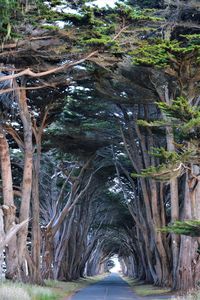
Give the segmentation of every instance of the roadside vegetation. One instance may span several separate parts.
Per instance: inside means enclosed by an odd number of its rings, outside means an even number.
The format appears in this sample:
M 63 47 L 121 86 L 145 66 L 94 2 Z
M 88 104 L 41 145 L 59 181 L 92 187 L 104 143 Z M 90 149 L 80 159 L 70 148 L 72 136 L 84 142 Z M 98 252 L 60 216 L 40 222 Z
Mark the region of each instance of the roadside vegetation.
M 93 284 L 104 278 L 106 274 L 101 275 L 92 277 L 82 278 L 78 280 L 70 282 L 65 282 L 53 280 L 45 280 L 45 286 L 41 286 L 28 284 L 18 283 L 13 283 L 7 280 L 0 283 L 0 299 L 3 300 L 58 300 L 62 300 L 83 288 L 91 284 Z
M 145 284 L 145 282 L 136 280 L 137 279 L 132 279 L 127 277 L 123 277 L 124 280 L 129 284 L 131 288 L 138 296 L 143 297 L 155 297 L 155 299 L 153 300 L 158 300 L 162 299 L 162 296 L 166 296 L 167 297 L 165 299 L 170 300 L 200 300 L 200 292 L 198 292 L 198 289 L 191 292 L 190 293 L 181 295 L 173 296 L 173 292 L 170 289 L 158 287 L 154 285 L 150 284 Z M 168 298 L 167 298 L 168 295 L 170 297 Z
M 131 288 L 137 295 L 142 297 L 149 296 L 154 296 L 156 297 L 155 300 L 159 299 L 157 297 L 165 295 L 169 295 L 169 299 L 171 299 L 170 294 L 171 294 L 171 290 L 170 289 L 157 287 L 150 284 L 145 284 L 145 282 L 139 281 L 138 280 L 125 277 L 123 277 L 125 281 L 129 284 Z

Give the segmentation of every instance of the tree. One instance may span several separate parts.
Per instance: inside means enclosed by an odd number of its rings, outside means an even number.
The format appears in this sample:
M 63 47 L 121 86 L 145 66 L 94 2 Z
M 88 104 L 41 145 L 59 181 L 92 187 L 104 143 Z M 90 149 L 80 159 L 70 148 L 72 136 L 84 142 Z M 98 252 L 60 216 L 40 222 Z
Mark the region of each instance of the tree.
M 144 55 L 140 62 L 165 67 L 165 72 L 174 79 L 176 80 L 176 93 L 181 96 L 172 102 L 172 95 L 170 96 L 169 88 L 166 86 L 163 93 L 156 82 L 155 84 L 160 100 L 165 101 L 159 104 L 165 120 L 151 123 L 146 122 L 146 126 L 167 126 L 166 134 L 168 149 L 169 153 L 161 149 L 155 156 L 165 159 L 165 163 L 155 168 L 148 169 L 142 173 L 148 176 L 148 172 L 155 178 L 162 180 L 170 180 L 171 184 L 171 208 L 172 212 L 171 221 L 174 222 L 178 220 L 180 216 L 185 216 L 185 218 L 192 218 L 192 213 L 188 200 L 192 196 L 188 195 L 189 187 L 192 183 L 192 179 L 187 174 L 186 187 L 183 203 L 184 207 L 182 213 L 178 206 L 179 202 L 178 196 L 173 197 L 172 191 L 174 191 L 176 195 L 178 195 L 178 185 L 173 178 L 182 175 L 182 165 L 178 165 L 178 161 L 182 161 L 178 154 L 174 153 L 179 149 L 176 149 L 176 136 L 174 137 L 172 122 L 169 118 L 171 115 L 174 119 L 179 118 L 177 114 L 185 113 L 186 123 L 192 111 L 192 106 L 198 98 L 198 89 L 196 88 L 196 84 L 199 80 L 198 75 L 198 69 L 199 47 L 196 43 L 195 35 L 188 36 L 184 36 L 186 44 L 184 46 L 179 42 L 175 41 L 153 45 L 147 45 L 147 48 L 140 49 Z M 178 289 L 184 289 L 191 288 L 195 284 L 192 273 L 188 274 L 179 272 L 179 275 L 175 274 L 176 281 L 175 282 L 174 287 Z M 186 238 L 182 237 L 180 242 L 179 259 L 177 258 L 178 252 L 174 252 L 174 261 L 177 265 L 174 270 L 181 269 L 180 264 L 188 265 L 192 262 L 184 260 L 184 251 L 193 251 L 183 246 L 186 242 L 188 246 L 193 241 Z M 184 143 L 179 132 L 178 143 Z M 174 110 L 174 114 L 172 116 L 167 110 L 167 108 Z M 180 239 L 171 237 L 176 241 L 177 246 Z M 191 123 L 195 122 L 195 116 L 192 116 Z M 156 52 L 157 54 L 154 60 L 153 56 Z M 138 124 L 145 125 L 145 121 Z M 186 155 L 186 151 L 179 155 Z M 195 259 L 197 254 L 193 253 Z M 179 130 L 181 132 L 183 125 Z M 187 215 L 190 210 L 191 214 Z M 180 115 L 180 119 L 184 118 Z M 189 186 L 187 188 L 187 182 Z

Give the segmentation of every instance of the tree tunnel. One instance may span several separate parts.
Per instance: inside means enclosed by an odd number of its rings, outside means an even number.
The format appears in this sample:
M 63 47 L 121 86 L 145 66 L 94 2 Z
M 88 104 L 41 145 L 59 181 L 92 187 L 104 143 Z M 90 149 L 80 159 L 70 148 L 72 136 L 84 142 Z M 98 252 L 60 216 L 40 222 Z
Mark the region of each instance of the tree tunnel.
M 0 151 L 1 173 L 0 196 L 0 238 L 5 249 L 0 248 L 0 263 L 5 253 L 6 278 L 42 284 L 45 279 L 73 280 L 86 276 L 92 276 L 109 270 L 109 262 L 117 256 L 124 274 L 157 285 L 179 290 L 187 290 L 195 287 L 200 278 L 199 239 L 191 231 L 192 224 L 188 231 L 181 223 L 200 219 L 199 200 L 200 187 L 199 176 L 199 139 L 200 135 L 199 84 L 199 4 L 195 1 L 128 1 L 116 4 L 115 8 L 107 7 L 101 8 L 82 5 L 89 1 L 63 1 L 73 12 L 56 11 L 57 1 L 18 1 L 22 5 L 15 5 L 15 1 L 3 1 L 5 5 L 0 13 L 3 28 L 0 32 L 0 118 Z M 180 226 L 174 234 L 173 226 L 177 221 Z M 64 28 L 59 28 L 59 22 L 64 22 Z

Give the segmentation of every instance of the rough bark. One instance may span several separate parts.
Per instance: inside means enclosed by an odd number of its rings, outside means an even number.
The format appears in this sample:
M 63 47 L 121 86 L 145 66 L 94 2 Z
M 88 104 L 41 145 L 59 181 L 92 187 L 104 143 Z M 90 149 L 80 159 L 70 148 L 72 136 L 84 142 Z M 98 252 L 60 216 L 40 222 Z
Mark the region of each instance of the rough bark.
M 4 245 L 3 244 L 5 237 L 4 226 L 3 211 L 1 207 L 0 209 L 0 245 Z M 0 281 L 3 277 L 3 267 L 4 259 L 3 248 L 4 247 L 0 246 Z
M 16 215 L 15 214 L 16 210 L 14 202 L 13 193 L 13 188 L 12 175 L 10 158 L 8 142 L 7 141 L 4 133 L 2 127 L 0 127 L 0 149 L 1 171 L 2 184 L 3 198 L 3 204 L 4 202 L 3 208 L 5 224 L 5 232 L 7 233 L 15 224 L 15 219 Z M 6 273 L 6 277 L 10 279 L 19 279 L 18 253 L 17 250 L 17 238 L 15 234 L 12 239 L 8 244 L 8 247 L 6 247 L 6 264 L 7 268 Z
M 24 166 L 23 171 L 22 190 L 22 194 L 19 219 L 21 222 L 29 218 L 30 212 L 30 204 L 32 185 L 32 176 L 33 158 L 32 135 L 32 125 L 30 113 L 28 107 L 26 95 L 26 91 L 22 90 L 19 94 L 18 101 L 19 105 L 20 117 L 22 121 L 23 125 L 24 147 Z M 22 280 L 26 282 L 28 273 L 26 261 L 26 244 L 28 232 L 28 223 L 20 232 L 18 236 L 18 250 L 19 260 L 21 275 Z

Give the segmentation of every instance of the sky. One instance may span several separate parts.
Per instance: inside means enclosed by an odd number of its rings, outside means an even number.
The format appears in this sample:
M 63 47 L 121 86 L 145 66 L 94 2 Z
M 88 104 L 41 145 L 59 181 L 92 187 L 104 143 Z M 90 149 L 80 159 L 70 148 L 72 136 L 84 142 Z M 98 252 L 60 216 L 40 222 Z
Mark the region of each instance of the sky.
M 116 1 L 117 3 L 117 0 L 95 0 L 97 1 L 92 1 L 92 5 L 96 4 L 97 5 L 100 7 L 105 7 L 103 6 L 109 5 L 110 7 L 114 7 Z M 77 11 L 73 9 L 71 9 L 65 6 L 61 5 L 59 6 L 57 6 L 53 9 L 57 11 L 62 11 L 66 13 L 77 13 Z M 62 29 L 62 27 L 63 29 L 66 23 L 63 21 L 57 21 L 54 23 Z M 48 1 L 45 2 L 48 3 Z
M 97 6 L 102 7 L 108 4 L 109 6 L 113 7 L 116 1 L 117 0 L 97 0 L 92 3 L 99 5 Z
M 112 273 L 117 273 L 121 270 L 121 266 L 119 262 L 118 257 L 117 255 L 114 256 L 110 259 L 113 260 L 115 264 L 115 266 L 109 271 Z

